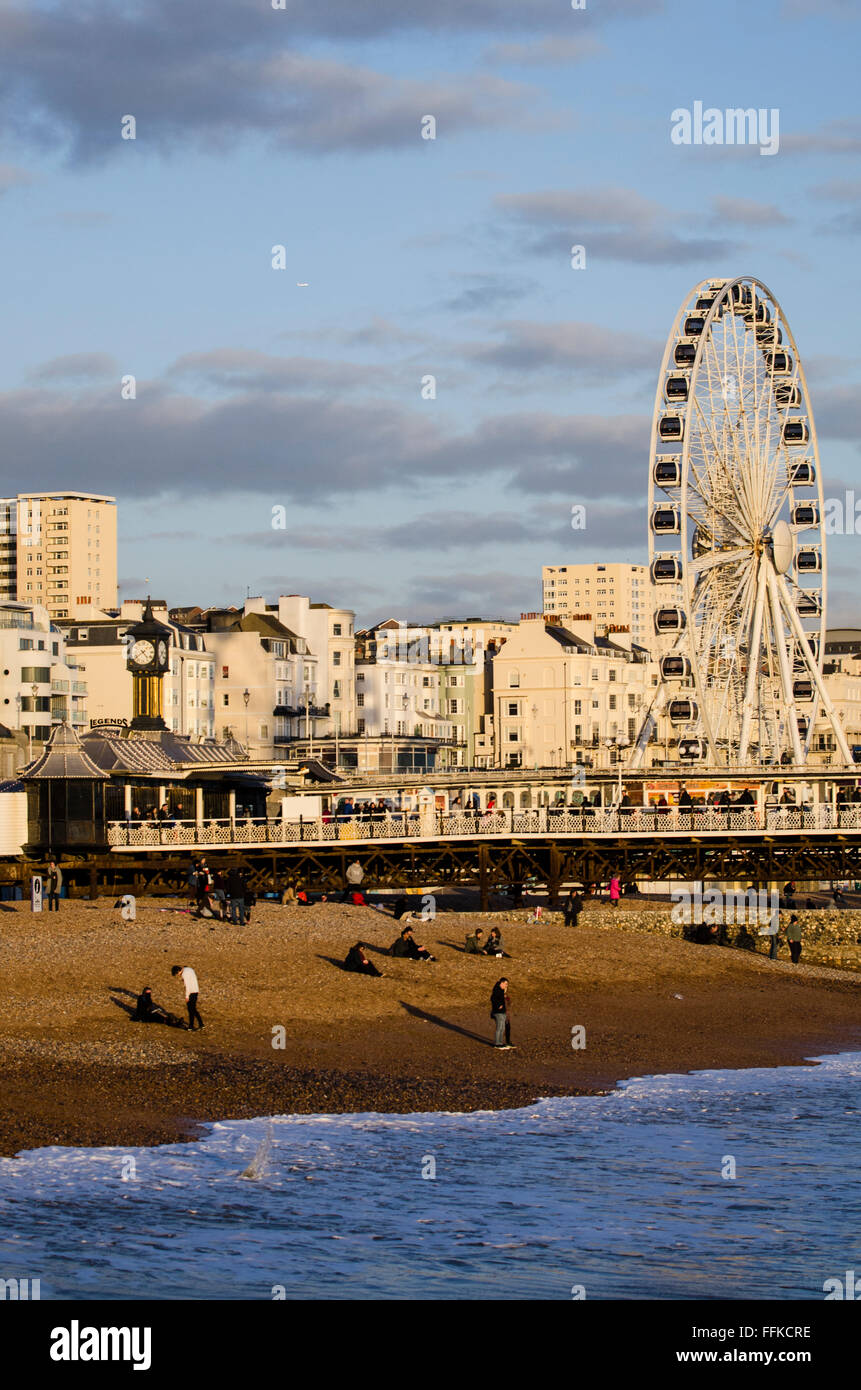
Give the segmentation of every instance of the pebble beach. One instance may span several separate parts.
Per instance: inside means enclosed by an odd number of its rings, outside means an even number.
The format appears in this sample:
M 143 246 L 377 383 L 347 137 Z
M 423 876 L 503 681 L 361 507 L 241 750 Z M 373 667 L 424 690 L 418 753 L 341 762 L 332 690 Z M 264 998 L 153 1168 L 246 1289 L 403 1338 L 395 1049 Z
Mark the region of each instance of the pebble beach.
M 111 901 L 70 899 L 54 914 L 32 915 L 28 904 L 4 904 L 0 916 L 2 974 L 0 1152 L 7 1155 L 44 1145 L 142 1145 L 195 1137 L 202 1121 L 269 1114 L 494 1110 L 527 1105 L 539 1097 L 605 1093 L 625 1078 L 659 1073 L 800 1063 L 809 1057 L 851 1048 L 861 1042 L 860 975 L 853 970 L 860 913 L 811 915 L 802 965 L 750 952 L 688 942 L 671 923 L 669 905 L 626 900 L 616 914 L 605 903 L 589 901 L 575 930 L 556 912 L 529 926 L 527 908 L 489 913 L 444 910 L 414 927 L 416 939 L 438 958 L 427 965 L 387 955 L 398 929 L 388 912 L 331 902 L 300 909 L 262 900 L 246 927 L 195 917 L 179 899 L 138 899 L 136 922 L 124 922 Z M 184 1016 L 183 990 L 169 972 L 171 964 L 192 965 L 198 973 L 203 1032 L 130 1022 L 135 996 L 147 984 L 164 1008 Z M 513 1050 L 502 1054 L 491 1050 L 490 989 L 503 973 L 510 979 Z M 466 932 L 499 924 L 509 960 L 464 954 Z M 340 962 L 358 939 L 384 975 L 379 979 L 345 973 Z M 572 1047 L 574 1028 L 585 1029 L 585 1046 Z

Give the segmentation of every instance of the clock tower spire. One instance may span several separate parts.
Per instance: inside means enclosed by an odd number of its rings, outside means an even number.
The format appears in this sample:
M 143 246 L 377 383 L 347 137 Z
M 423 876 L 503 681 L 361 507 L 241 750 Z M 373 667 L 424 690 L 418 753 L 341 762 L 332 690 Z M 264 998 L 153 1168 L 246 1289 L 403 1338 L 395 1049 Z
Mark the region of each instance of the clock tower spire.
M 134 730 L 160 732 L 168 730 L 163 717 L 163 678 L 168 666 L 168 652 L 172 634 L 171 629 L 156 620 L 153 615 L 151 599 L 148 595 L 142 619 L 127 630 L 127 668 L 133 677 L 133 716 L 130 727 Z

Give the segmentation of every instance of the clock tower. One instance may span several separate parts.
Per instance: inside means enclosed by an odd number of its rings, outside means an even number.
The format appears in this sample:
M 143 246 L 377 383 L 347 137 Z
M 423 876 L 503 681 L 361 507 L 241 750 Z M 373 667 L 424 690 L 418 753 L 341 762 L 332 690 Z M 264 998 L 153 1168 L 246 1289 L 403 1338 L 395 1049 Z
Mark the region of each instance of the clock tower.
M 142 619 L 127 630 L 125 641 L 127 645 L 127 668 L 133 677 L 133 716 L 130 728 L 138 731 L 167 732 L 167 727 L 162 716 L 163 702 L 162 681 L 168 666 L 169 645 L 172 637 L 171 629 L 157 621 L 153 616 L 151 600 L 148 596 Z

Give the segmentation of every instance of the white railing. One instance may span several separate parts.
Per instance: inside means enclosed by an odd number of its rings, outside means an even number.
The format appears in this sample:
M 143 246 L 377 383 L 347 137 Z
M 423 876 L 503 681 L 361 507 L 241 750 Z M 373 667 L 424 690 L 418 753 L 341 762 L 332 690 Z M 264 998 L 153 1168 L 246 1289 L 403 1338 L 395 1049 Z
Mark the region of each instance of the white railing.
M 361 841 L 529 835 L 543 836 L 650 835 L 752 833 L 787 834 L 811 831 L 861 831 L 861 804 L 852 803 L 842 806 L 712 808 L 559 808 L 549 807 L 449 813 L 433 811 L 390 813 L 369 819 L 358 818 L 254 819 L 153 822 L 109 821 L 108 842 L 111 847 L 133 848 L 262 844 L 328 843 Z

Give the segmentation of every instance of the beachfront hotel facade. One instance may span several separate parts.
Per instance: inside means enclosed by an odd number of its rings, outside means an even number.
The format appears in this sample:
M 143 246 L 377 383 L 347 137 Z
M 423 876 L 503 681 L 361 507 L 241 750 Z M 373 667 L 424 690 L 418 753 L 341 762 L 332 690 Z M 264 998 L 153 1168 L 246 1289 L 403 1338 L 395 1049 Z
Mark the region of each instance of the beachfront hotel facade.
M 651 619 L 652 606 L 648 566 L 621 562 L 543 565 L 541 584 L 543 613 L 565 618 L 577 613 L 587 612 L 594 616 L 595 633 L 605 637 L 611 627 L 628 629 L 635 644 L 648 647 L 652 639 Z
M 658 684 L 658 667 L 645 649 L 632 642 L 630 633 L 623 627 L 600 636 L 589 613 L 569 617 L 527 612 L 492 661 L 492 719 L 490 726 L 493 765 L 501 767 L 562 767 L 577 763 L 599 767 L 613 764 L 635 743 Z
M 214 689 L 215 735 L 219 740 L 237 740 L 253 759 L 270 759 L 275 763 L 286 756 L 286 746 L 301 737 L 322 738 L 330 714 L 325 705 L 320 703 L 319 662 L 305 638 L 289 629 L 269 610 L 260 611 L 260 600 L 251 599 L 241 608 L 176 608 L 169 611 L 172 620 L 199 634 L 205 647 L 214 656 Z
M 0 499 L 0 598 L 17 600 L 45 606 L 51 619 L 70 619 L 94 609 L 113 608 L 117 603 L 117 499 L 99 494 L 60 490 L 25 493 Z

